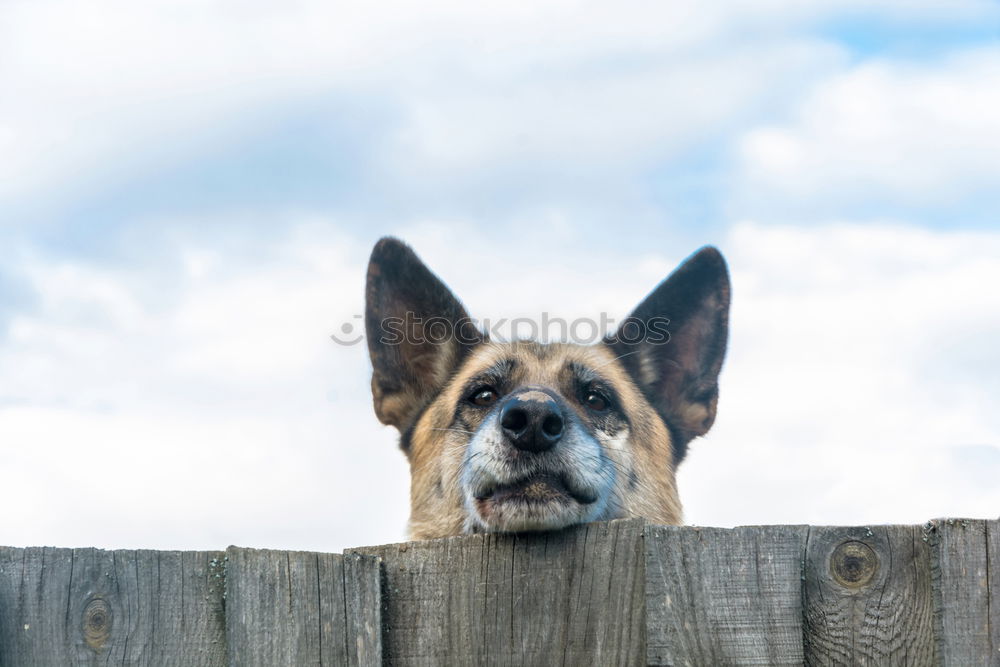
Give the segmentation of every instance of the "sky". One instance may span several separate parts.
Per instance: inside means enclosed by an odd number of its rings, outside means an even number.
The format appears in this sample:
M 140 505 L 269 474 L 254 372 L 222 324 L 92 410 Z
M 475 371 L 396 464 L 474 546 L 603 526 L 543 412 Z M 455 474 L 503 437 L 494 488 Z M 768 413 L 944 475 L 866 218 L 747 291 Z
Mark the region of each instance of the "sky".
M 1000 515 L 1000 174 L 1000 2 L 980 0 L 795 1 L 533 2 L 246 0 L 7 0 L 0 10 L 0 544 L 209 550 L 229 545 L 325 551 L 404 540 L 408 507 L 408 469 L 392 429 L 378 424 L 372 410 L 366 345 L 337 345 L 329 335 L 359 327 L 367 255 L 376 239 L 390 233 L 408 241 L 478 318 L 623 316 L 686 256 L 703 244 L 717 244 L 729 262 L 733 284 L 731 339 L 715 428 L 692 446 L 677 478 L 688 521 L 699 525 L 920 523 L 934 517 Z

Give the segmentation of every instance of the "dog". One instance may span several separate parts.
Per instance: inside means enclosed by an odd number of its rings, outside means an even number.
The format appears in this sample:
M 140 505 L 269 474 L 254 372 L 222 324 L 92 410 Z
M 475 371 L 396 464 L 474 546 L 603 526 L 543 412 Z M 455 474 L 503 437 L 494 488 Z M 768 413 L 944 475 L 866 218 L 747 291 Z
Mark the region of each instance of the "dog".
M 470 533 L 554 530 L 576 524 L 627 517 L 643 517 L 657 524 L 678 525 L 684 521 L 674 475 L 692 439 L 708 432 L 716 417 L 719 375 L 727 347 L 730 282 L 725 261 L 718 250 L 708 245 L 695 253 L 661 283 L 624 319 L 614 334 L 591 346 L 518 340 L 497 343 L 477 329 L 459 301 L 403 241 L 386 236 L 373 247 L 367 274 L 365 324 L 371 362 L 374 410 L 380 422 L 396 427 L 411 470 L 410 539 L 427 539 Z

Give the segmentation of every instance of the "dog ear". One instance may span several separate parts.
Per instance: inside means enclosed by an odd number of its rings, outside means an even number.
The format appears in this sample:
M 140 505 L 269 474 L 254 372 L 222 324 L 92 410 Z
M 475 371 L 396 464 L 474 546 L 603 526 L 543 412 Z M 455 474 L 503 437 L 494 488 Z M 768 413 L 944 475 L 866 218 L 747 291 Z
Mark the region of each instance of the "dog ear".
M 674 449 L 674 464 L 680 463 L 692 438 L 705 434 L 714 422 L 718 395 L 718 378 L 727 346 L 730 287 L 726 263 L 715 247 L 704 247 L 694 254 L 653 290 L 606 342 L 642 389 L 647 398 L 664 418 L 671 429 Z
M 470 349 L 483 340 L 460 303 L 443 283 L 425 266 L 411 249 L 397 238 L 384 237 L 374 246 L 367 273 L 365 324 L 371 361 L 373 366 L 372 388 L 375 412 L 381 422 L 394 426 L 405 434 L 425 405 L 444 384 Z

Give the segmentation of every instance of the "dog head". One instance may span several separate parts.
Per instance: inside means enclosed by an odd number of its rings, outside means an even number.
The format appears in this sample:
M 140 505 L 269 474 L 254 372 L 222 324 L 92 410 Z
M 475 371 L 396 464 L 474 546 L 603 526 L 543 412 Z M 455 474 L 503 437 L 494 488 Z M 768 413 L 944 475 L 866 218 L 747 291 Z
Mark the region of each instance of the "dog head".
M 728 338 L 729 281 L 724 259 L 713 247 L 702 248 L 661 283 L 608 338 L 594 346 L 524 341 L 496 343 L 478 330 L 456 298 L 404 243 L 385 237 L 373 249 L 367 276 L 366 330 L 373 369 L 372 386 L 375 410 L 380 421 L 398 428 L 411 469 L 411 538 L 424 539 L 480 531 L 520 531 L 555 529 L 578 523 L 627 517 L 644 517 L 661 524 L 680 524 L 683 516 L 673 474 L 691 439 L 707 432 L 715 419 L 719 374 Z

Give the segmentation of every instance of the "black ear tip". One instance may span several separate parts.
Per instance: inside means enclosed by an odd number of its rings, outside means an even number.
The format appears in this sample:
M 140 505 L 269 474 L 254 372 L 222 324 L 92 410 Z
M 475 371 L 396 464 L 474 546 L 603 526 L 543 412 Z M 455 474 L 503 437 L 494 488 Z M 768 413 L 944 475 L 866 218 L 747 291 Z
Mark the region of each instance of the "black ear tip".
M 715 246 L 707 245 L 702 247 L 690 256 L 690 258 L 683 264 L 682 268 L 699 273 L 708 273 L 715 274 L 722 277 L 728 277 L 728 269 L 727 264 L 721 252 Z
M 698 249 L 692 256 L 692 260 L 696 259 L 702 262 L 713 264 L 721 266 L 725 266 L 726 262 L 720 250 L 714 246 L 710 245 L 706 245 Z
M 373 248 L 368 267 L 369 280 L 378 277 L 400 276 L 413 271 L 419 271 L 423 264 L 413 250 L 403 241 L 395 237 L 387 236 L 380 239 Z
M 413 254 L 412 249 L 403 241 L 395 237 L 389 236 L 384 236 L 375 245 L 372 251 L 371 258 L 371 263 L 381 263 L 396 260 L 404 256 Z

